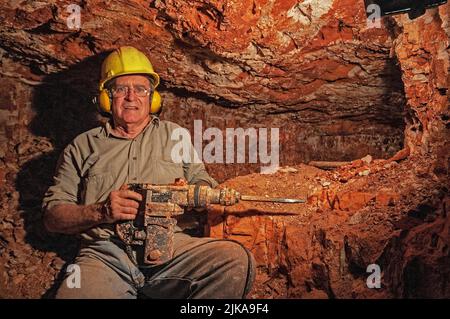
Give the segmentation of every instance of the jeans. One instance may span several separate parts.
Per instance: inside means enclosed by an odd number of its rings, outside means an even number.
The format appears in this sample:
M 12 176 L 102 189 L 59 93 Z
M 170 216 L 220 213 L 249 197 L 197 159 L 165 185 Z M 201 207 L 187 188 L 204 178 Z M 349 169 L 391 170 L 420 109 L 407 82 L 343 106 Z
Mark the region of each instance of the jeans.
M 57 292 L 56 298 L 88 298 L 92 299 L 109 298 L 180 298 L 245 298 L 254 282 L 255 264 L 252 256 L 240 243 L 228 240 L 207 238 L 196 238 L 180 232 L 174 235 L 174 257 L 164 264 L 148 267 L 139 267 L 134 264 L 123 249 L 111 241 L 96 241 L 82 247 L 74 263 L 79 266 L 80 284 L 78 288 L 67 282 L 73 279 L 73 273 L 67 273 L 65 278 Z

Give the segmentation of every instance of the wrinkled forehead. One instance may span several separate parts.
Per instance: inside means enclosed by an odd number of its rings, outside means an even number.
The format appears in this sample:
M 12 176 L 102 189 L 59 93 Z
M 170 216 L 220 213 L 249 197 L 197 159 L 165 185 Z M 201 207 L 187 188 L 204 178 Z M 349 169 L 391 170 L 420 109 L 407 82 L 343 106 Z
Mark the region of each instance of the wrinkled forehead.
M 146 87 L 149 87 L 151 82 L 150 81 L 147 76 L 139 75 L 125 75 L 123 76 L 117 77 L 115 80 L 115 85 L 122 85 L 131 86 L 142 85 Z

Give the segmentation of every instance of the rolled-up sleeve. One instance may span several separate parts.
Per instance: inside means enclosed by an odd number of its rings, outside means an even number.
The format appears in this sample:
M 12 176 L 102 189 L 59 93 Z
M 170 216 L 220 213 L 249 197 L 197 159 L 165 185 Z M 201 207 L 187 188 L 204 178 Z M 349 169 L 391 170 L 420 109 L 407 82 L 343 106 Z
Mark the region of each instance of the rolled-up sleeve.
M 64 149 L 59 158 L 55 174 L 53 178 L 53 182 L 43 197 L 42 209 L 47 210 L 56 205 L 62 203 L 72 203 L 77 204 L 79 200 L 79 196 L 78 192 L 81 179 L 80 174 L 80 170 L 76 148 L 72 143 Z

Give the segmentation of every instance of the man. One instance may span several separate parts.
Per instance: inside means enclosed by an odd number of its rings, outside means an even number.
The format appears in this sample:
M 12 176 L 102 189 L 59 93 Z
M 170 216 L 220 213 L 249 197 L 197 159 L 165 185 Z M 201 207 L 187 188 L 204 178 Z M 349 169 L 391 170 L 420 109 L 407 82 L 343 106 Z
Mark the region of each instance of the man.
M 171 134 L 179 125 L 161 120 L 152 114 L 160 112 L 159 94 L 155 90 L 159 83 L 159 78 L 148 59 L 143 53 L 132 47 L 121 47 L 110 54 L 102 64 L 99 100 L 101 111 L 111 113 L 112 119 L 104 126 L 95 128 L 78 136 L 66 147 L 59 160 L 54 182 L 45 195 L 43 206 L 45 210 L 44 223 L 48 231 L 69 234 L 81 234 L 81 249 L 74 263 L 79 266 L 81 283 L 79 288 L 67 285 L 68 275 L 57 292 L 56 298 L 135 298 L 139 296 L 151 298 L 243 298 L 248 292 L 254 279 L 254 267 L 250 253 L 237 242 L 207 238 L 195 238 L 183 233 L 178 227 L 174 237 L 174 254 L 171 260 L 160 265 L 148 267 L 135 262 L 136 252 L 127 250 L 114 231 L 114 223 L 135 219 L 142 196 L 126 187 L 127 183 L 141 183 L 164 184 L 173 183 L 176 178 L 183 178 L 190 184 L 202 184 L 214 187 L 218 184 L 208 175 L 202 163 L 176 163 L 171 160 L 171 149 L 178 141 L 171 141 Z

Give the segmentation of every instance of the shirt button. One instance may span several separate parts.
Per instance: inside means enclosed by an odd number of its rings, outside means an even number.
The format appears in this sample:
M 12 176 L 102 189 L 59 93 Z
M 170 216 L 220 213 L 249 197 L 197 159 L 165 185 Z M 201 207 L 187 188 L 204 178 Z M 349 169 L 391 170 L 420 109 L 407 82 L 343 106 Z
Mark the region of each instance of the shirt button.
M 137 159 L 136 155 L 134 158 L 133 156 L 133 160 L 137 160 Z

